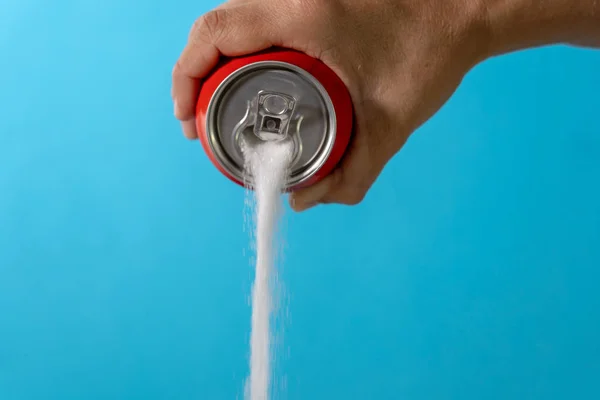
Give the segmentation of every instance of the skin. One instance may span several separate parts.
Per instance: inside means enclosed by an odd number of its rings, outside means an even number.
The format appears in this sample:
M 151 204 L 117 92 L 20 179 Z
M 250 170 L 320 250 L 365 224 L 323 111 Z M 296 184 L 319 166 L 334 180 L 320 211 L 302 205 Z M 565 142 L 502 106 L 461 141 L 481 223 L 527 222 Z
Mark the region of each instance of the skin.
M 321 60 L 336 72 L 348 87 L 355 108 L 356 126 L 350 148 L 338 168 L 321 182 L 292 194 L 290 200 L 293 210 L 302 211 L 322 203 L 357 204 L 361 202 L 389 160 L 400 150 L 411 134 L 438 111 L 454 92 L 465 75 L 476 65 L 491 57 L 522 49 L 558 43 L 600 48 L 600 0 L 231 0 L 216 9 L 200 17 L 192 27 L 187 44 L 174 68 L 172 92 L 175 116 L 181 121 L 184 134 L 189 139 L 197 139 L 195 127 L 195 107 L 202 80 L 223 56 L 240 56 L 276 46 L 298 50 Z

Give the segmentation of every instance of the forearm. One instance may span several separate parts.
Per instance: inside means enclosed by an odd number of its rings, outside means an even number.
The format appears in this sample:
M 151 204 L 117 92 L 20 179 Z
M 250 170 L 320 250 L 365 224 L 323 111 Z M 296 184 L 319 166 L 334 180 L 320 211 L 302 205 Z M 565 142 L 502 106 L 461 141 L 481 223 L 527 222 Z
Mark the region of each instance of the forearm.
M 591 47 L 600 47 L 600 0 L 482 0 L 484 4 L 485 21 L 489 30 L 489 36 L 488 57 L 528 48 L 560 43 Z

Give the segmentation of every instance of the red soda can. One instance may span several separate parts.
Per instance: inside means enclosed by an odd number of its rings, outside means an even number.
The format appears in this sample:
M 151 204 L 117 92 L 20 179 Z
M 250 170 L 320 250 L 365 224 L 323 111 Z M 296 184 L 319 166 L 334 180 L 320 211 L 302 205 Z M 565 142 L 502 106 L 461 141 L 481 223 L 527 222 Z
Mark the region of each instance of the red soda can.
M 294 153 L 284 190 L 291 191 L 314 184 L 332 172 L 342 158 L 349 144 L 353 127 L 353 107 L 347 88 L 338 76 L 322 62 L 303 53 L 289 50 L 272 50 L 243 57 L 224 59 L 203 82 L 196 108 L 196 126 L 200 141 L 210 160 L 221 173 L 237 184 L 253 188 L 253 183 L 244 170 L 242 140 L 262 141 L 281 140 L 291 140 L 294 144 Z

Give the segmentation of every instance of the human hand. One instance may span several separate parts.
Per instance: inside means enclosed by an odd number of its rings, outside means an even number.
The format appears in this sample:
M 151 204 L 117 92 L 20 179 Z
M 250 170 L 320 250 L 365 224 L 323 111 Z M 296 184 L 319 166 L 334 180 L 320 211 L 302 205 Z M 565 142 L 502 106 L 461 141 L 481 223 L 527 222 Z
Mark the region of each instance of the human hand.
M 463 0 L 420 0 L 408 1 L 386 0 L 240 0 L 228 2 L 198 19 L 192 28 L 188 43 L 174 69 L 173 76 L 173 93 L 176 117 L 181 120 L 186 137 L 195 139 L 195 107 L 201 80 L 216 64 L 220 56 L 240 56 L 276 46 L 298 50 L 321 60 L 336 72 L 348 87 L 355 109 L 355 132 L 346 155 L 337 169 L 330 175 L 316 184 L 292 194 L 290 199 L 294 210 L 301 211 L 319 203 L 357 204 L 361 201 L 390 158 L 400 149 L 412 132 L 438 110 L 454 91 L 463 76 L 477 60 L 476 46 L 469 31 L 474 28 L 470 11 L 460 4 Z
M 570 0 L 552 0 L 557 7 L 535 8 L 526 0 L 232 0 L 199 18 L 193 26 L 188 43 L 173 71 L 173 95 L 176 117 L 182 121 L 184 134 L 191 139 L 198 137 L 195 128 L 195 107 L 202 79 L 216 64 L 220 56 L 241 56 L 276 46 L 298 50 L 321 60 L 337 73 L 349 89 L 355 111 L 355 131 L 347 153 L 338 168 L 326 178 L 312 186 L 293 193 L 290 198 L 293 209 L 301 211 L 320 203 L 357 204 L 362 200 L 390 158 L 399 151 L 410 135 L 445 103 L 471 68 L 486 57 L 528 45 L 540 44 L 553 35 L 559 38 L 558 30 L 549 29 L 547 21 L 563 21 L 551 16 L 564 14 L 573 7 Z M 588 5 L 596 4 L 595 0 L 580 0 Z M 590 26 L 599 26 L 592 18 Z

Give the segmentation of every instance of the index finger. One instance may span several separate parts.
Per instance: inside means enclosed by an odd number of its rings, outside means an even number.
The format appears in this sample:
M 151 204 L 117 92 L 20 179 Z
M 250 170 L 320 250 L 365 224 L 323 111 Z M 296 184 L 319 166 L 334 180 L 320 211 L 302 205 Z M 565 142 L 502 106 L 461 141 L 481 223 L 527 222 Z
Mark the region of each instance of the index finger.
M 200 82 L 216 65 L 221 55 L 230 56 L 236 56 L 256 52 L 270 47 L 279 43 L 277 30 L 280 20 L 274 16 L 273 12 L 264 12 L 262 2 L 238 3 L 226 4 L 202 16 L 195 22 L 190 34 L 189 40 L 173 70 L 172 93 L 176 118 L 182 121 L 184 133 L 189 139 L 197 137 L 195 125 L 195 108 L 200 88 Z

